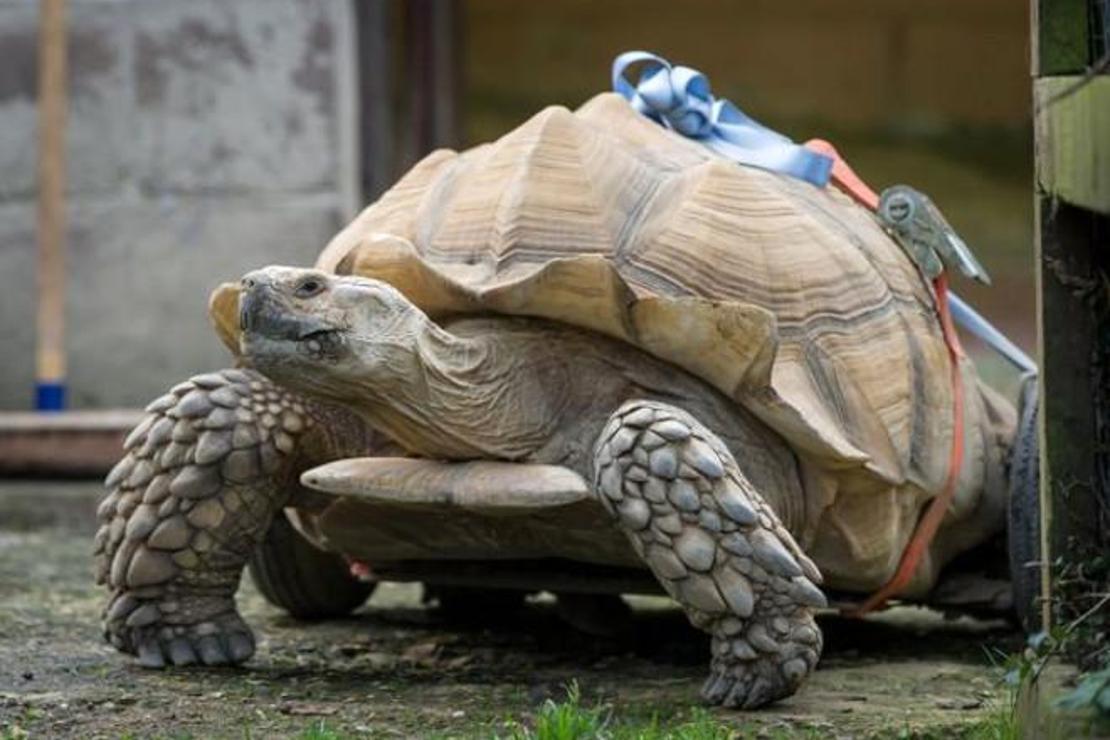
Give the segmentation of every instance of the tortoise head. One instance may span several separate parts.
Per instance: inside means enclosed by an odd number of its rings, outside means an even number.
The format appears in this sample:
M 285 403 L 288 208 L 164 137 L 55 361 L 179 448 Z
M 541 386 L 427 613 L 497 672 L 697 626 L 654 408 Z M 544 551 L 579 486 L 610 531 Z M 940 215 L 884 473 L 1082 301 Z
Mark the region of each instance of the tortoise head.
M 349 396 L 352 386 L 380 385 L 386 388 L 404 376 L 419 335 L 429 323 L 427 317 L 392 286 L 377 280 L 353 276 L 340 276 L 312 269 L 271 266 L 245 274 L 239 287 L 239 342 L 241 354 L 253 367 L 292 389 L 339 400 Z

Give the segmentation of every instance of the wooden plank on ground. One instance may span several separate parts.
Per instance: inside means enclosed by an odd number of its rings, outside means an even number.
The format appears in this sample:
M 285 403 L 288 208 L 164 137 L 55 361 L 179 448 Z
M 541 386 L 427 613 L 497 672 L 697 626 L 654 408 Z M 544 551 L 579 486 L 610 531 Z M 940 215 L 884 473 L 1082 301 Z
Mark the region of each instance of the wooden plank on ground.
M 122 443 L 128 433 L 140 420 L 142 411 L 120 408 L 119 410 L 69 411 L 47 414 L 26 412 L 0 413 L 0 475 L 30 475 L 47 477 L 100 476 L 105 474 L 122 455 Z

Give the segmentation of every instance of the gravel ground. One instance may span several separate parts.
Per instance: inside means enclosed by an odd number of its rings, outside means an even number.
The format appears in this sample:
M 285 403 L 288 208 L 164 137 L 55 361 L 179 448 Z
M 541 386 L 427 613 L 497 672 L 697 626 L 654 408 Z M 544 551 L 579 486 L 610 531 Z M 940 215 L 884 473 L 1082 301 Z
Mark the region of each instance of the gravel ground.
M 99 492 L 95 484 L 0 483 L 0 738 L 30 737 L 299 737 L 323 726 L 345 737 L 488 737 L 506 733 L 509 721 L 527 722 L 546 698 L 560 698 L 567 683 L 576 680 L 587 703 L 605 703 L 620 722 L 678 722 L 691 716 L 706 665 L 707 641 L 664 599 L 634 599 L 635 615 L 625 642 L 585 637 L 557 620 L 549 599 L 536 599 L 518 613 L 471 625 L 447 622 L 421 606 L 419 586 L 384 583 L 367 605 L 347 620 L 299 624 L 265 602 L 246 578 L 239 596 L 243 613 L 259 635 L 259 652 L 245 668 L 230 670 L 191 669 L 157 673 L 140 669 L 102 641 L 97 621 L 104 594 L 91 580 L 92 514 Z M 823 618 L 827 647 L 818 671 L 798 695 L 767 710 L 747 714 L 713 710 L 712 719 L 735 729 L 740 737 L 976 737 L 1008 705 L 989 651 L 1012 651 L 1021 638 L 1002 624 L 960 619 L 947 621 L 927 610 L 900 608 L 866 621 Z

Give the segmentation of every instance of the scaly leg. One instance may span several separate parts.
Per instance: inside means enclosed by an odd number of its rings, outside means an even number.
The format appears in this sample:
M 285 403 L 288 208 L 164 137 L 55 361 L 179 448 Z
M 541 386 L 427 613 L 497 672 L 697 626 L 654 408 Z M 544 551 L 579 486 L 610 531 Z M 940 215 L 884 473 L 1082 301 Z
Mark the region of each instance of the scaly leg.
M 177 386 L 147 407 L 148 414 L 124 441 L 125 455 L 105 479 L 109 492 L 97 511 L 100 527 L 95 540 L 98 582 L 109 586 L 111 595 L 103 617 L 106 638 L 120 650 L 137 656 L 143 666 L 240 664 L 254 653 L 254 638 L 235 607 L 234 597 L 245 562 L 297 485 L 299 473 L 310 466 L 370 449 L 369 433 L 363 424 L 346 412 L 312 403 L 277 386 L 255 371 L 231 369 L 197 376 Z
M 827 604 L 817 585 L 821 575 L 738 468 L 737 462 L 719 438 L 683 410 L 658 402 L 634 401 L 624 404 L 610 420 L 595 446 L 594 484 L 601 500 L 666 590 L 685 609 L 692 624 L 712 635 L 711 673 L 702 693 L 706 701 L 730 707 L 754 708 L 793 694 L 818 661 L 823 641 L 813 618 L 813 609 Z

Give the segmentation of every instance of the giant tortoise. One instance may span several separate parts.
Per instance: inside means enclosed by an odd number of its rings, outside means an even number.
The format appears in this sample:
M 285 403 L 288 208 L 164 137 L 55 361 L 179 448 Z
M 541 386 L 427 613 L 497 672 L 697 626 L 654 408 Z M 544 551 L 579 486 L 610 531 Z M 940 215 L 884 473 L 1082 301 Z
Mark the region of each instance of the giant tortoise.
M 867 594 L 889 580 L 924 508 L 944 486 L 954 428 L 951 366 L 931 286 L 870 212 L 837 191 L 731 163 L 641 117 L 620 97 L 606 93 L 573 112 L 552 106 L 490 145 L 430 154 L 332 240 L 311 269 L 267 266 L 216 290 L 209 304 L 216 330 L 235 356 L 234 368 L 193 376 L 150 404 L 108 479 L 96 542 L 99 578 L 112 592 L 103 619 L 108 640 L 147 666 L 241 663 L 254 653 L 254 640 L 233 601 L 244 565 L 264 540 L 277 512 L 285 535 L 258 569 L 278 603 L 350 610 L 367 595 L 347 579 L 340 555 L 380 576 L 453 584 L 496 583 L 575 594 L 662 589 L 713 639 L 707 701 L 751 708 L 793 693 L 818 662 L 823 640 L 813 614 L 827 605 L 826 593 Z M 1005 527 L 1008 454 L 1016 432 L 1013 406 L 979 381 L 971 361 L 963 357 L 965 452 L 952 504 L 901 598 L 927 601 L 946 563 L 999 536 Z M 291 555 L 305 540 L 324 552 L 305 562 Z

